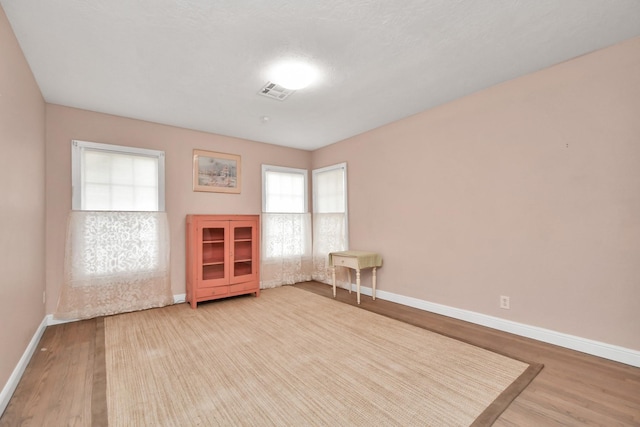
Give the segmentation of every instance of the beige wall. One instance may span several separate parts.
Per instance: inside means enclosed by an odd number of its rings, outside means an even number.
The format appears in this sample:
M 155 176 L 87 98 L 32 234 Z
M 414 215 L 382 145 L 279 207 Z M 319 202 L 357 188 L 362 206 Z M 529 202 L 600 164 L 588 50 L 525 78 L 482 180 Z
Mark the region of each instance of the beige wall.
M 43 292 L 45 288 L 44 264 L 45 204 L 44 162 L 45 156 L 45 104 L 34 78 L 13 33 L 2 8 L 0 7 L 0 324 L 0 391 L 7 381 L 44 317 Z
M 309 169 L 311 162 L 311 152 L 194 131 L 55 105 L 47 104 L 46 132 L 47 226 L 46 260 L 47 290 L 48 295 L 56 295 L 47 301 L 47 313 L 54 313 L 63 276 L 64 241 L 67 216 L 71 209 L 71 139 L 161 150 L 165 150 L 166 186 L 166 207 L 171 227 L 171 273 L 173 294 L 185 294 L 185 216 L 190 213 L 201 214 L 259 214 L 261 210 L 261 167 L 262 163 Z M 200 149 L 241 155 L 242 177 L 241 194 L 192 192 L 192 149 Z
M 378 289 L 629 348 L 640 350 L 640 63 L 640 37 L 618 45 L 503 84 L 319 150 L 312 155 L 315 168 L 347 160 L 349 179 L 350 248 L 380 251 L 384 257 L 384 265 L 379 271 Z M 511 296 L 511 311 L 498 309 L 499 295 Z

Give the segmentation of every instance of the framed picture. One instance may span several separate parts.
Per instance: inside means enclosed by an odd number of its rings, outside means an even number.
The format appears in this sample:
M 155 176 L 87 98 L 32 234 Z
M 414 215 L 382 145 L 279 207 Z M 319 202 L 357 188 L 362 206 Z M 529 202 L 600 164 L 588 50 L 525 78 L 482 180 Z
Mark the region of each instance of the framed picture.
M 193 191 L 199 191 L 210 192 L 233 193 L 239 194 L 241 191 L 241 156 L 237 155 L 199 150 L 193 150 Z

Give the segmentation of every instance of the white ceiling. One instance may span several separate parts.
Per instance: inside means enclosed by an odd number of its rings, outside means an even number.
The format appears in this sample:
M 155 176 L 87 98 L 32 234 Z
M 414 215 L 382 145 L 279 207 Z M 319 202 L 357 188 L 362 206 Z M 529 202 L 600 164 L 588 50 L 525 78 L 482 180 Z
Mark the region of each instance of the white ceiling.
M 488 87 L 610 45 L 640 35 L 640 0 L 201 0 L 0 0 L 43 94 L 46 102 L 308 150 L 319 148 Z M 274 61 L 288 58 L 304 58 L 320 68 L 321 78 L 316 84 L 295 93 L 283 102 L 257 95 L 268 79 L 266 71 Z

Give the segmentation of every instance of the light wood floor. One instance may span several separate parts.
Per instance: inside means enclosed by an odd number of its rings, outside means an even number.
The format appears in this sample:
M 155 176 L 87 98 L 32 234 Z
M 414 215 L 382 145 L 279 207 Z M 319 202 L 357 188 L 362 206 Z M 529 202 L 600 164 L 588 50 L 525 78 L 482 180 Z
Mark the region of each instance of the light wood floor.
M 391 317 L 488 349 L 525 361 L 542 363 L 546 366 L 533 381 L 514 401 L 494 425 L 503 426 L 640 426 L 640 369 L 461 321 L 381 300 L 372 301 L 370 297 L 362 296 L 361 308 Z M 95 396 L 96 392 L 104 389 L 93 387 L 104 375 L 97 360 L 96 332 L 99 319 L 48 327 L 17 389 L 0 421 L 0 426 L 100 426 L 100 410 L 96 411 L 96 401 L 104 401 L 104 396 Z M 295 286 L 331 298 L 331 287 L 314 281 Z M 355 305 L 356 295 L 340 289 L 337 300 Z

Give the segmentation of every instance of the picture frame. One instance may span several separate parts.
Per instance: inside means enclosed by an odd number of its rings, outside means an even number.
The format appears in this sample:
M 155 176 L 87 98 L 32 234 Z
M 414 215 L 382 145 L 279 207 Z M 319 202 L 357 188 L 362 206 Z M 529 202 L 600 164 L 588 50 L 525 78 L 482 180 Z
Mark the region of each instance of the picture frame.
M 241 156 L 232 154 L 208 151 L 195 149 L 193 152 L 193 191 L 228 193 L 240 194 L 241 190 Z

